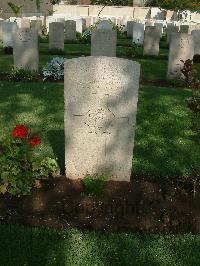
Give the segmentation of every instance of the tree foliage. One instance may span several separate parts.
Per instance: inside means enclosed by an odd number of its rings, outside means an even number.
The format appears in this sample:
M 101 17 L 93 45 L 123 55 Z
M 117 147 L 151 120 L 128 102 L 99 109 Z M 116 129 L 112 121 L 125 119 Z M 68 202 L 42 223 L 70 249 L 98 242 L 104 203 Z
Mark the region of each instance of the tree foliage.
M 147 0 L 146 2 L 146 6 L 157 6 L 164 9 L 175 10 L 185 10 L 200 11 L 200 0 Z
M 12 10 L 15 15 L 18 16 L 23 6 L 24 5 L 21 6 L 13 4 L 15 3 L 9 2 L 8 1 L 8 5 Z

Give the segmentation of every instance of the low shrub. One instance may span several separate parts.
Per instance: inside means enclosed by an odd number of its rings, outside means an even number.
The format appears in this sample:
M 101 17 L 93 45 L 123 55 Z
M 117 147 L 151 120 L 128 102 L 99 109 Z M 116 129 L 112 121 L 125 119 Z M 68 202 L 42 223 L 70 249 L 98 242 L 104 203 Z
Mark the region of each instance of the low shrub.
M 12 195 L 26 195 L 30 194 L 31 190 L 34 186 L 37 187 L 41 179 L 45 179 L 51 174 L 55 174 L 58 170 L 58 166 L 56 160 L 48 157 L 43 159 L 39 158 L 39 149 L 36 154 L 34 151 L 41 143 L 41 138 L 36 134 L 31 134 L 29 128 L 23 125 L 16 125 L 12 132 L 11 136 L 10 133 L 5 139 L 1 140 L 0 149 L 0 193 L 5 193 L 7 192 Z
M 90 196 L 97 197 L 101 195 L 102 193 L 103 188 L 106 180 L 107 180 L 107 177 L 105 176 L 92 176 L 88 175 L 82 180 L 83 186 L 85 190 L 86 194 L 88 194 Z
M 30 71 L 25 69 L 14 67 L 13 66 L 8 76 L 8 79 L 11 81 L 31 81 L 40 74 L 37 73 L 37 72 Z
M 181 60 L 182 63 L 184 64 L 182 69 L 181 70 L 181 71 L 184 76 L 185 85 L 189 88 L 192 88 L 196 82 L 196 71 L 195 66 L 192 60 L 190 59 L 189 59 L 185 61 Z
M 49 79 L 59 80 L 63 80 L 64 78 L 64 66 L 65 58 L 56 57 L 52 59 L 51 62 L 47 63 L 43 69 L 42 68 L 42 72 L 44 80 Z
M 135 43 L 130 44 L 132 45 L 127 46 L 125 52 L 127 57 L 133 58 L 137 56 L 139 53 L 139 45 Z

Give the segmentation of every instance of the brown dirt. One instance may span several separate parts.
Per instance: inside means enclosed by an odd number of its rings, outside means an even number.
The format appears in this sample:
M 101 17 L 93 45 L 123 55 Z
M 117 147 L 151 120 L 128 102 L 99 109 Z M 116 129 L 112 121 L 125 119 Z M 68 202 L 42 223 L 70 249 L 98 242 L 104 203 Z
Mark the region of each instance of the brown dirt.
M 93 198 L 86 195 L 85 194 L 80 180 L 75 181 L 67 179 L 64 177 L 58 177 L 43 181 L 41 188 L 33 190 L 32 195 L 19 198 L 6 195 L 0 195 L 0 223 L 12 224 L 14 223 L 37 227 L 72 228 L 92 229 L 111 232 L 131 231 L 149 233 L 200 233 L 200 197 L 199 192 L 195 198 L 192 193 L 188 190 L 167 184 L 159 185 L 144 178 L 135 178 L 135 181 L 130 183 L 126 182 L 116 182 L 110 181 L 106 183 L 102 196 L 98 198 Z

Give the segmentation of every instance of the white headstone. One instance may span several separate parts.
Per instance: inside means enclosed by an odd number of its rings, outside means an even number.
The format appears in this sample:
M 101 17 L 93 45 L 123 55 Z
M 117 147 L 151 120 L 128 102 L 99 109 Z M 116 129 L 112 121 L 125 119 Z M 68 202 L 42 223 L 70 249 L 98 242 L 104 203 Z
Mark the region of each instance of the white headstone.
M 64 50 L 64 23 L 60 22 L 52 22 L 54 23 L 50 23 L 49 28 L 49 49 L 55 49 Z
M 159 29 L 155 26 L 145 27 L 144 47 L 144 55 L 153 55 L 158 56 L 159 54 L 159 47 L 160 37 L 160 33 Z
M 76 22 L 76 31 L 82 34 L 86 29 L 86 23 L 85 19 L 81 18 L 79 19 L 77 19 Z
M 14 59 L 14 64 L 17 68 L 21 68 L 32 71 L 38 71 L 39 60 L 38 43 L 38 35 L 36 30 L 32 29 L 28 29 L 24 28 L 25 29 L 19 29 L 15 32 L 14 37 L 13 55 Z
M 107 56 L 112 57 L 116 56 L 117 35 L 117 32 L 113 30 L 100 30 L 96 29 L 98 30 L 93 30 L 91 36 L 91 55 L 94 56 Z
M 173 79 L 182 78 L 183 74 L 182 76 L 181 69 L 182 69 L 184 64 L 181 60 L 185 61 L 189 59 L 193 60 L 194 52 L 194 41 L 193 36 L 188 34 L 182 33 L 174 33 L 171 40 L 170 45 L 169 57 L 168 61 L 168 65 L 167 78 L 169 79 Z
M 76 21 L 71 20 L 67 20 L 65 23 L 65 40 L 75 40 L 76 38 Z
M 132 37 L 133 35 L 133 27 L 134 21 L 127 21 L 127 37 Z
M 101 21 L 97 26 L 97 29 L 102 30 L 112 30 L 112 26 L 110 22 L 106 20 Z
M 144 41 L 144 31 L 145 27 L 144 24 L 136 22 L 134 22 L 133 27 L 133 42 L 139 44 L 141 44 L 142 45 Z
M 194 54 L 196 55 L 200 55 L 200 30 L 193 30 L 192 33 L 192 35 L 194 39 Z
M 2 26 L 3 28 L 3 22 L 5 21 L 1 20 L 0 21 L 0 41 L 4 40 L 3 39 L 3 31 Z
M 14 22 L 3 22 L 2 28 L 3 36 L 3 46 L 6 47 L 13 47 L 13 38 L 14 34 L 18 28 L 17 24 Z
M 64 92 L 65 104 L 65 113 L 64 117 L 65 127 L 65 162 L 66 176 L 72 179 L 83 178 L 87 175 L 106 175 L 110 179 L 121 181 L 130 181 L 133 153 L 134 140 L 138 95 L 140 69 L 140 65 L 135 62 L 123 59 L 106 57 L 87 57 L 68 60 L 65 64 L 65 88 Z

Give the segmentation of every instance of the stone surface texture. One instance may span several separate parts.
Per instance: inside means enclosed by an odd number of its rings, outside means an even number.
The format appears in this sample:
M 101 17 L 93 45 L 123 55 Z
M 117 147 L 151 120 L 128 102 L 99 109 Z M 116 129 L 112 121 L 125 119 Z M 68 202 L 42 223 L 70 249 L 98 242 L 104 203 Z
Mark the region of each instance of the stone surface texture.
M 93 30 L 91 36 L 91 55 L 94 56 L 108 56 L 112 57 L 116 56 L 117 35 L 117 32 L 113 30 Z
M 13 47 L 13 40 L 14 34 L 18 28 L 17 24 L 14 22 L 3 22 L 2 27 L 3 46 L 6 47 Z
M 196 55 L 200 55 L 200 30 L 193 30 L 192 33 L 192 35 L 194 39 L 194 54 Z
M 133 28 L 133 42 L 139 44 L 143 45 L 144 39 L 144 33 L 145 25 L 143 23 L 135 22 L 134 21 Z
M 67 60 L 65 64 L 65 87 L 64 91 L 65 107 L 64 121 L 65 123 L 65 162 L 66 176 L 73 179 L 84 178 L 87 174 L 94 175 L 105 175 L 114 180 L 123 181 L 130 181 L 133 153 L 138 95 L 140 68 L 138 63 L 124 59 L 105 57 L 92 57 L 79 58 Z
M 75 40 L 76 38 L 76 21 L 72 20 L 67 20 L 65 23 L 65 40 Z
M 49 24 L 49 49 L 55 49 L 64 50 L 64 23 L 60 22 L 53 22 Z
M 175 79 L 182 78 L 183 76 L 181 72 L 181 70 L 183 67 L 183 62 L 181 62 L 181 60 L 186 61 L 187 59 L 191 59 L 192 61 L 194 54 L 194 41 L 193 36 L 185 33 L 174 33 L 171 40 L 170 45 L 169 56 L 168 61 L 168 65 L 167 78 L 170 79 Z
M 159 29 L 155 26 L 150 26 L 145 28 L 144 46 L 144 52 L 143 50 L 144 55 L 155 55 L 155 56 L 159 55 L 159 47 L 160 37 L 160 33 Z
M 32 29 L 29 29 L 23 28 L 17 30 L 14 35 L 14 43 L 13 50 L 14 64 L 17 68 L 21 68 L 32 71 L 38 71 L 39 60 L 38 43 L 38 35 L 36 30 Z

